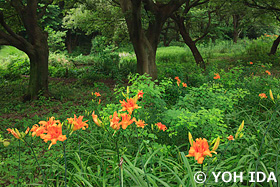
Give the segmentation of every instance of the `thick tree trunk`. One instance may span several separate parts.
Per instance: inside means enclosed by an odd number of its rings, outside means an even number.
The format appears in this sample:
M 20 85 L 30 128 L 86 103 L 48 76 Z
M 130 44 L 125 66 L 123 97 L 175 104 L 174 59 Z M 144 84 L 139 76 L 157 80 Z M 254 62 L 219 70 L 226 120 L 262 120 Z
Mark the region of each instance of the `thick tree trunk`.
M 275 55 L 280 42 L 280 34 L 275 41 L 274 41 L 270 51 L 269 55 Z
M 120 1 L 123 12 L 127 13 L 127 11 L 132 11 L 132 15 L 126 14 L 126 16 L 125 16 L 129 32 L 131 42 L 132 42 L 137 59 L 137 72 L 140 74 L 148 73 L 150 77 L 151 76 L 153 80 L 157 79 L 157 71 L 155 59 L 159 35 L 155 36 L 156 34 L 154 33 L 149 37 L 146 36 L 145 32 L 142 27 L 141 18 L 141 1 L 132 1 L 134 2 L 126 1 Z M 151 34 L 154 27 L 149 27 L 147 33 Z
M 170 1 L 170 3 L 164 5 L 155 3 L 154 1 L 148 0 L 120 0 L 120 5 L 124 14 L 128 29 L 129 33 L 137 58 L 137 69 L 138 73 L 142 74 L 147 73 L 151 76 L 153 80 L 157 79 L 156 56 L 157 46 L 159 42 L 160 33 L 161 33 L 163 25 L 166 21 L 168 17 L 182 5 L 186 1 L 184 0 Z M 149 25 L 146 31 L 142 26 L 142 16 L 141 18 L 142 10 L 142 2 L 146 12 L 152 13 L 153 17 L 149 19 Z
M 155 63 L 156 57 L 156 51 L 154 51 L 151 47 L 149 43 L 145 42 L 141 43 L 141 42 L 137 43 L 133 43 L 133 44 L 137 59 L 137 71 L 139 74 L 143 74 L 145 73 L 149 74 L 152 78 L 153 79 L 157 79 L 157 74 L 156 61 Z
M 35 51 L 34 52 L 30 54 L 28 54 L 30 61 L 30 74 L 29 85 L 25 99 L 29 100 L 32 99 L 32 100 L 37 99 L 40 94 L 44 95 L 45 96 L 49 96 L 48 85 L 48 63 L 49 51 L 47 46 L 43 45 L 33 50 Z

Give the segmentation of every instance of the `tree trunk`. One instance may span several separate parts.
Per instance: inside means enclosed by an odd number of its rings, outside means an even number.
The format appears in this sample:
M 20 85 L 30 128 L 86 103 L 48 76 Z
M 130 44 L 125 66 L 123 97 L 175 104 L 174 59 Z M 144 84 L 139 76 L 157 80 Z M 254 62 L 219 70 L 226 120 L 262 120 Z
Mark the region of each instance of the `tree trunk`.
M 275 55 L 280 42 L 280 34 L 275 41 L 274 41 L 270 51 L 269 55 Z
M 44 95 L 45 96 L 49 96 L 48 85 L 48 63 L 49 51 L 47 46 L 41 45 L 39 48 L 39 45 L 36 49 L 35 48 L 33 53 L 29 54 L 28 54 L 30 61 L 30 74 L 29 85 L 28 89 L 27 94 L 24 98 L 28 100 L 33 99 L 31 100 L 37 99 L 40 94 Z
M 66 41 L 65 42 L 68 53 L 71 54 L 72 52 L 72 37 L 71 30 L 68 30 L 66 34 L 66 40 L 65 38 Z
M 145 36 L 142 36 L 139 42 L 136 42 L 133 38 L 132 41 L 137 59 L 137 71 L 139 74 L 143 74 L 145 73 L 149 74 L 152 78 L 153 80 L 157 79 L 157 75 L 156 60 L 156 47 L 152 47 L 150 43 Z
M 159 41 L 160 35 L 162 28 L 168 17 L 182 5 L 186 1 L 184 0 L 170 1 L 170 3 L 164 5 L 158 4 L 153 1 L 147 0 L 120 0 L 120 5 L 125 17 L 130 37 L 130 39 L 132 42 L 137 59 L 137 69 L 138 73 L 142 74 L 147 73 L 151 76 L 153 80 L 157 79 L 156 55 L 157 48 Z M 151 13 L 152 15 L 149 21 L 148 29 L 146 31 L 142 26 L 142 7 L 144 7 L 145 11 Z
M 181 36 L 182 36 L 185 43 L 190 49 L 194 57 L 195 61 L 197 65 L 204 69 L 206 69 L 206 66 L 202 56 L 199 51 L 197 47 L 196 46 L 196 42 L 192 40 L 192 39 L 189 34 L 189 33 L 186 28 L 184 24 L 184 19 L 180 18 L 176 17 L 178 18 L 173 17 L 176 22 L 178 26 Z
M 233 42 L 236 43 L 237 43 L 239 36 L 240 32 L 238 31 L 239 23 L 239 15 L 233 15 Z
M 201 68 L 206 69 L 206 66 L 202 56 L 199 51 L 197 47 L 196 46 L 195 42 L 191 41 L 191 42 L 186 43 L 191 50 L 192 53 L 196 62 L 196 64 L 200 66 Z
M 159 35 L 155 36 L 157 33 L 150 32 L 153 30 L 154 26 L 149 25 L 148 32 L 147 30 L 148 36 L 150 33 L 150 38 L 149 36 L 147 37 L 144 30 L 143 31 L 141 20 L 141 1 L 120 1 L 122 9 L 125 14 L 125 16 L 129 32 L 131 42 L 132 42 L 137 59 L 137 72 L 140 74 L 148 73 L 150 77 L 151 76 L 153 80 L 157 79 L 157 71 L 155 59 L 155 55 L 157 47 Z M 131 11 L 131 14 L 128 14 L 128 11 Z

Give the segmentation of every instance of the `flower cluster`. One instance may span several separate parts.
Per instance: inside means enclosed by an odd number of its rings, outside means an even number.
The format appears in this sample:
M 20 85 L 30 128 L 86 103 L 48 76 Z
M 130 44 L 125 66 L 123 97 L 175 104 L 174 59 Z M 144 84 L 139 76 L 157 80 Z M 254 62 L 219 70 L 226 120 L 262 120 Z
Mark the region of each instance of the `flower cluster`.
M 271 75 L 271 72 L 267 70 L 264 72 L 267 73 L 269 75 Z
M 83 121 L 83 116 L 79 116 L 77 119 L 77 117 L 74 113 L 74 118 L 67 118 L 68 122 L 71 126 L 72 131 L 74 131 L 78 130 L 82 128 L 84 131 L 87 127 L 88 129 L 88 124 L 85 122 L 88 122 L 88 120 L 83 122 L 82 119 Z
M 179 88 L 181 81 L 178 76 L 173 79 L 177 80 L 177 84 Z M 185 87 L 187 87 L 187 84 L 183 82 L 182 81 L 182 86 Z
M 111 115 L 109 116 L 110 126 L 110 127 L 116 131 L 120 129 L 121 128 L 124 130 L 128 128 L 131 124 L 135 123 L 137 127 L 142 128 L 144 128 L 147 124 L 142 120 L 138 120 L 134 117 L 132 117 L 132 112 L 136 109 L 142 108 L 138 106 L 137 102 L 141 97 L 142 99 L 144 94 L 143 90 L 138 90 L 138 93 L 132 99 L 127 96 L 126 100 L 120 101 L 122 108 L 119 112 L 128 112 L 126 113 L 119 113 L 116 111 Z M 92 117 L 95 124 L 101 127 L 103 127 L 102 122 L 98 117 L 93 110 Z M 155 125 L 157 125 L 159 129 L 164 131 L 168 128 L 166 126 L 160 123 L 159 123 Z M 129 89 L 127 89 L 127 93 L 129 93 Z
M 48 148 L 48 149 L 58 141 L 64 141 L 67 139 L 66 135 L 62 135 L 62 125 L 59 120 L 55 120 L 55 119 L 56 118 L 52 117 L 48 119 L 50 120 L 48 121 L 41 121 L 39 122 L 40 126 L 36 125 L 38 124 L 33 125 L 32 129 L 30 131 L 32 132 L 32 136 L 39 136 L 46 142 L 51 141 L 51 143 Z
M 155 124 L 158 128 L 158 129 L 163 131 L 167 130 L 167 127 L 160 122 L 159 122 Z

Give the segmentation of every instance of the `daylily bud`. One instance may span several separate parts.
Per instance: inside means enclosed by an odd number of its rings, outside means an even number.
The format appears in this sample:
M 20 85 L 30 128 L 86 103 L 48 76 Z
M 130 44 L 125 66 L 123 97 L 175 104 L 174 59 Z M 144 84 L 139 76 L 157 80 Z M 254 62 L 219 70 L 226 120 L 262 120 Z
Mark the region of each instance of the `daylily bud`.
M 274 99 L 271 89 L 269 91 L 270 97 L 272 100 L 273 102 L 274 100 Z
M 243 130 L 244 126 L 244 120 L 243 120 L 235 136 L 235 139 L 237 139 L 240 132 Z
M 216 141 L 213 147 L 212 151 L 216 151 L 219 145 L 220 141 L 220 137 L 219 136 L 216 140 Z
M 193 146 L 193 139 L 191 133 L 189 132 L 188 134 L 190 145 Z

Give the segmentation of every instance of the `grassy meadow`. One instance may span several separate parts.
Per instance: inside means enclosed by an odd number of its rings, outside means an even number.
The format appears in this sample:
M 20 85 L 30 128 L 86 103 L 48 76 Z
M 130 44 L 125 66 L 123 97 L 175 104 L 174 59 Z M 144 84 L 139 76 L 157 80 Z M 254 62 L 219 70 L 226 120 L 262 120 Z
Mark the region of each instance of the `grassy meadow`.
M 234 44 L 230 41 L 218 41 L 205 44 L 201 43 L 198 47 L 206 63 L 206 71 L 197 66 L 189 49 L 182 44 L 158 48 L 157 55 L 158 80 L 152 81 L 148 76 L 136 74 L 136 57 L 132 51 L 123 49 L 106 50 L 88 55 L 71 56 L 65 53 L 51 53 L 49 59 L 49 89 L 51 97 L 40 96 L 38 100 L 23 102 L 22 98 L 28 85 L 29 61 L 26 55 L 11 47 L 0 47 L 0 88 L 1 101 L 0 114 L 1 118 L 0 135 L 0 186 L 85 186 L 179 186 L 183 187 L 196 186 L 262 186 L 276 187 L 280 178 L 280 109 L 280 51 L 274 56 L 267 56 L 274 37 L 263 36 L 255 40 L 243 39 Z M 26 128 L 34 129 L 45 124 L 61 125 L 63 137 L 56 142 L 51 142 L 49 138 L 34 131 L 24 134 Z M 217 182 L 211 172 L 243 172 L 243 180 L 223 182 L 221 176 Z M 198 144 L 198 137 L 208 141 L 204 148 L 213 152 L 196 156 L 204 160 L 202 164 L 188 150 Z M 254 182 L 248 173 L 256 171 L 263 172 L 267 177 L 264 182 Z M 204 183 L 196 183 L 194 176 L 197 171 L 205 172 L 207 179 Z M 19 140 L 7 131 L 8 128 L 16 128 L 21 132 Z M 75 120 L 83 129 L 73 130 Z M 276 180 L 267 180 L 272 171 Z M 52 121 L 53 117 L 58 121 Z

